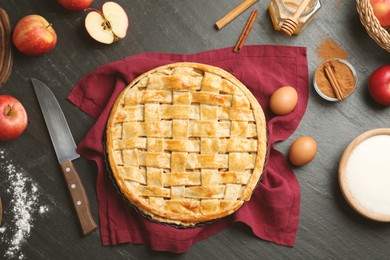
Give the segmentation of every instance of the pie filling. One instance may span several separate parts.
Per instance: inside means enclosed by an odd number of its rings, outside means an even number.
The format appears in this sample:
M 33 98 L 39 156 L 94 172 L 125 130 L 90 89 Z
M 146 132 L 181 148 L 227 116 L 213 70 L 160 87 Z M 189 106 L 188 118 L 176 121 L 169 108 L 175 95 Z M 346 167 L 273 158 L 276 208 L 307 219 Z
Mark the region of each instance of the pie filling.
M 111 171 L 120 191 L 135 207 L 155 221 L 185 226 L 192 226 L 226 216 L 234 212 L 246 201 L 250 199 L 252 193 L 262 174 L 266 155 L 266 127 L 264 115 L 260 105 L 247 88 L 233 76 L 222 69 L 198 63 L 174 63 L 150 71 L 137 78 L 124 89 L 117 99 L 112 109 L 107 126 L 107 152 Z

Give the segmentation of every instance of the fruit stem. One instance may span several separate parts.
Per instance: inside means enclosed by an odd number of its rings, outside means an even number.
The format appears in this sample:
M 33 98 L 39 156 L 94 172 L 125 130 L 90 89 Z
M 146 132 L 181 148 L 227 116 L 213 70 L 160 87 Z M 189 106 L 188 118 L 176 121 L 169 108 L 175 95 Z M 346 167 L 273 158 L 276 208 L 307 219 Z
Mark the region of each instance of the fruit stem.
M 8 106 L 8 107 L 6 111 L 5 110 L 5 114 L 8 116 L 11 116 L 12 111 L 12 107 L 9 103 Z
M 52 23 L 49 23 L 46 27 L 46 29 L 53 26 Z

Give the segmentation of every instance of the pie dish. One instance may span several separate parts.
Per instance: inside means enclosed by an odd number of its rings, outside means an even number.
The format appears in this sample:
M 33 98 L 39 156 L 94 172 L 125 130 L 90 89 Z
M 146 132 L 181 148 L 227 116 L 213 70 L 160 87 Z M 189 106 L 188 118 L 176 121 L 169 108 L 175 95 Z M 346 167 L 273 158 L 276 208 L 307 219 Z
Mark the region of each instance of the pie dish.
M 266 158 L 267 142 L 265 117 L 262 108 L 248 89 L 234 76 L 219 68 L 203 64 L 186 62 L 170 64 L 156 68 L 143 74 L 130 83 L 117 98 L 111 110 L 106 129 L 106 152 L 110 169 L 114 180 L 120 191 L 131 204 L 154 221 L 188 227 L 193 226 L 227 216 L 237 210 L 244 202 L 249 200 L 262 174 Z

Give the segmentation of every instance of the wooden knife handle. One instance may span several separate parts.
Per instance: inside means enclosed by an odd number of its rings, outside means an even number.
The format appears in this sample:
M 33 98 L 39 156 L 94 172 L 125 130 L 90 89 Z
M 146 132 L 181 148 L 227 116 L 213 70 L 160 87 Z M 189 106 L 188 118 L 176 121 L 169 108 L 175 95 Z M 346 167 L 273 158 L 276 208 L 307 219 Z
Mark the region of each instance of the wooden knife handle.
M 61 168 L 64 174 L 65 180 L 66 180 L 68 189 L 72 198 L 74 208 L 75 208 L 80 224 L 82 229 L 83 235 L 87 235 L 94 231 L 97 227 L 96 223 L 95 223 L 91 214 L 90 207 L 86 192 L 77 172 L 76 171 L 71 161 L 66 161 L 60 164 Z

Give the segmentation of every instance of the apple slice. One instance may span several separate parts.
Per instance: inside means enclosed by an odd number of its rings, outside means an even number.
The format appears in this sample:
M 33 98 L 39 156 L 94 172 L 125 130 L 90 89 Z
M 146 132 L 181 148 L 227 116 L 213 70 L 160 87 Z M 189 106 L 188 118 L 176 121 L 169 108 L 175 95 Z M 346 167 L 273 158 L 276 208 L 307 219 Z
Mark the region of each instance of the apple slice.
M 115 41 L 115 37 L 112 31 L 106 24 L 107 24 L 107 20 L 105 20 L 104 16 L 101 15 L 100 12 L 95 11 L 91 11 L 87 16 L 85 20 L 85 26 L 90 36 L 97 41 L 106 44 L 110 44 L 114 42 Z
M 102 11 L 107 20 L 110 22 L 113 34 L 117 36 L 118 38 L 122 39 L 126 36 L 128 27 L 128 18 L 126 13 L 122 7 L 118 4 L 114 2 L 106 2 L 102 7 Z
M 86 16 L 85 21 L 85 26 L 89 35 L 97 41 L 106 44 L 110 44 L 121 39 L 125 38 L 129 24 L 127 15 L 123 8 L 118 4 L 114 2 L 107 2 L 103 4 L 101 11 L 96 9 L 88 8 L 91 12 Z

